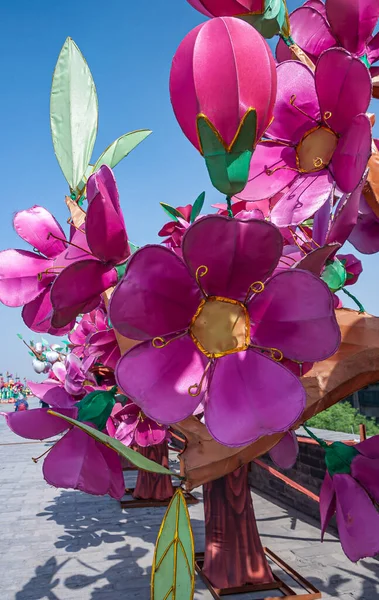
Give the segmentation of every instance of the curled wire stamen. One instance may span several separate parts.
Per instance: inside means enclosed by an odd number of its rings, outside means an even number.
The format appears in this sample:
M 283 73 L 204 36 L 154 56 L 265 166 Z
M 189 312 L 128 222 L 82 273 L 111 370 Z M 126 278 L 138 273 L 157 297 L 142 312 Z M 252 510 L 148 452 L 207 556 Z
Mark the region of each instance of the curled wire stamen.
M 210 361 L 205 368 L 205 369 L 199 383 L 196 383 L 192 385 L 188 388 L 188 392 L 191 397 L 196 397 L 200 395 L 202 391 L 202 387 L 208 370 L 209 370 L 210 366 L 212 363 L 212 361 Z
M 254 294 L 258 294 L 263 292 L 265 288 L 265 284 L 261 281 L 256 281 L 249 286 L 244 302 L 244 304 L 246 303 L 249 297 L 252 293 Z
M 48 454 L 56 444 L 58 442 L 56 442 L 51 446 L 44 452 L 39 456 L 37 457 L 32 457 L 33 462 L 36 464 L 37 464 L 39 460 Z
M 251 343 L 248 347 L 254 348 L 263 352 L 269 352 L 272 359 L 276 362 L 280 362 L 283 360 L 284 356 L 281 350 L 278 349 L 273 347 L 265 347 L 257 345 Z
M 290 98 L 290 103 L 296 110 L 309 119 L 317 123 L 319 123 L 318 120 L 311 116 L 294 104 L 294 103 L 296 100 L 296 96 L 294 93 Z
M 167 340 L 163 337 L 159 336 L 153 338 L 152 343 L 153 347 L 157 349 L 161 349 L 165 347 L 172 342 L 182 337 L 189 332 L 187 330 Z
M 200 265 L 197 269 L 195 275 L 196 281 L 201 291 L 205 297 L 208 297 L 208 295 L 205 291 L 200 281 L 200 278 L 204 277 L 208 272 L 208 267 L 204 265 Z
M 325 111 L 323 117 L 323 118 L 325 121 L 329 120 L 332 116 L 332 112 L 330 111 Z

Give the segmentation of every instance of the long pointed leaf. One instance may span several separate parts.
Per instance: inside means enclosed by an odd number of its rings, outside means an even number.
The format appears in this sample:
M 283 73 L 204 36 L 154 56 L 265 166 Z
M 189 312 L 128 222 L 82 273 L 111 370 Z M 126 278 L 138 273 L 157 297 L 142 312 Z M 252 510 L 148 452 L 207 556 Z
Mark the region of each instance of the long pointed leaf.
M 58 58 L 53 77 L 50 102 L 50 118 L 52 137 L 55 153 L 60 166 L 71 190 L 75 190 L 83 178 L 90 160 L 96 138 L 98 118 L 98 105 L 95 85 L 89 68 L 79 49 L 71 38 L 67 38 Z
M 147 137 L 153 132 L 150 130 L 139 130 L 125 134 L 113 142 L 102 154 L 93 167 L 93 171 L 98 170 L 102 165 L 106 164 L 112 169 L 135 148 Z
M 165 203 L 161 202 L 160 204 L 163 209 L 173 220 L 178 221 L 178 218 L 185 219 L 184 215 L 178 210 L 171 206 Z
M 199 215 L 200 214 L 204 204 L 205 196 L 205 192 L 202 192 L 198 197 L 194 203 L 191 212 L 190 219 L 190 221 L 192 224 Z
M 140 454 L 127 447 L 119 441 L 87 425 L 64 415 L 48 409 L 48 413 L 66 421 L 72 425 L 77 427 L 89 435 L 94 439 L 110 448 L 128 460 L 139 469 L 160 474 L 170 475 L 182 480 L 180 476 L 159 464 L 144 457 Z
M 151 595 L 151 600 L 192 600 L 194 593 L 194 580 L 195 576 L 194 561 L 194 542 L 187 505 L 182 492 L 179 488 L 171 501 L 164 518 L 157 539 L 152 570 Z

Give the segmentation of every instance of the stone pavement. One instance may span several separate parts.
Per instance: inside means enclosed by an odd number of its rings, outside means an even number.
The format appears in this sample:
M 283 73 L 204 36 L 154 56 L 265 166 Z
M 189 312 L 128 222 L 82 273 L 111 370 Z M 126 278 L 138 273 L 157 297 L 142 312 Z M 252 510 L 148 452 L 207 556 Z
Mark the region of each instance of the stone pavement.
M 164 512 L 161 508 L 121 510 L 117 502 L 107 497 L 103 498 L 92 497 L 76 491 L 61 491 L 50 487 L 42 480 L 41 463 L 33 464 L 31 457 L 40 455 L 48 446 L 44 443 L 24 443 L 7 429 L 4 418 L 0 417 L 0 600 L 149 600 L 150 569 L 156 537 Z M 278 554 L 323 592 L 323 599 L 338 598 L 342 600 L 374 600 L 379 598 L 379 562 L 369 559 L 353 565 L 346 559 L 337 540 L 331 533 L 327 534 L 325 544 L 320 544 L 318 523 L 283 505 L 253 493 L 254 506 L 263 543 Z M 203 509 L 201 504 L 190 507 L 197 551 L 204 548 Z M 211 600 L 211 596 L 197 577 L 195 600 Z M 242 596 L 227 596 L 232 600 L 257 598 L 253 593 Z M 10 405 L 0 405 L 0 410 L 11 410 Z M 195 494 L 201 497 L 201 490 L 196 490 Z

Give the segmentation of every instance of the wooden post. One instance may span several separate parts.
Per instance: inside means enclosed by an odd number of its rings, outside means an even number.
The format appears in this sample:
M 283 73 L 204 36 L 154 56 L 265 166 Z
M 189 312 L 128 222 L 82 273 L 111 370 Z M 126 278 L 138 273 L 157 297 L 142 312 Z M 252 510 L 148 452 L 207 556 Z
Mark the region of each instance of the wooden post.
M 361 442 L 367 439 L 366 426 L 365 424 L 360 424 L 359 427 L 360 438 L 360 442 Z

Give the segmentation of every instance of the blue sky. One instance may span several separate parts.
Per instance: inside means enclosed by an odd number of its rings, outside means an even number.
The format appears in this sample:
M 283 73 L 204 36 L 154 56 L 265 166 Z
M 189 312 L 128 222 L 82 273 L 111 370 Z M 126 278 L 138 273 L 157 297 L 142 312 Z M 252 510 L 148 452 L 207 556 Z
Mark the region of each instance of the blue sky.
M 99 101 L 99 130 L 94 153 L 95 159 L 117 137 L 133 129 L 150 128 L 154 133 L 115 169 L 123 209 L 130 239 L 138 245 L 158 241 L 157 232 L 167 219 L 158 202 L 166 202 L 175 206 L 192 202 L 202 190 L 207 190 L 206 206 L 221 200 L 220 194 L 211 187 L 202 158 L 182 134 L 171 109 L 168 90 L 168 80 L 171 61 L 177 47 L 187 32 L 205 19 L 184 0 L 163 0 L 152 2 L 141 0 L 116 0 L 106 3 L 95 0 L 66 0 L 63 4 L 42 0 L 35 2 L 20 0 L 2 7 L 1 22 L 0 54 L 2 58 L 2 92 L 0 96 L 2 191 L 2 210 L 0 224 L 0 249 L 25 246 L 12 229 L 12 213 L 36 204 L 42 205 L 52 212 L 63 225 L 68 217 L 64 203 L 67 186 L 53 152 L 49 121 L 49 98 L 52 74 L 60 50 L 67 36 L 71 36 L 84 54 L 95 80 Z M 2 340 L 0 347 L 0 371 L 9 370 L 22 376 L 35 377 L 27 351 L 15 334 L 19 332 L 29 339 L 39 339 L 23 325 L 19 310 L 0 306 L 0 317 Z M 354 290 L 369 312 L 379 314 L 379 300 L 375 288 L 377 257 L 363 257 L 365 270 Z M 290 11 L 301 3 L 291 0 L 288 3 Z

